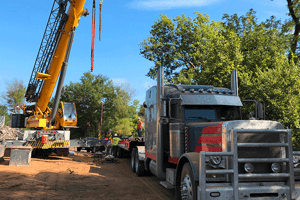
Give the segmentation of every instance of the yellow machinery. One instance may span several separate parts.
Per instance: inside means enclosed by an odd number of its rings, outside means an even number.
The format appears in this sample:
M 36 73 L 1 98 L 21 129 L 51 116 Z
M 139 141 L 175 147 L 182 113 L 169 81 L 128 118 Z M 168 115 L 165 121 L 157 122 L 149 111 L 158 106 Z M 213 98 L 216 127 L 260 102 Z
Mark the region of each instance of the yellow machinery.
M 25 96 L 28 102 L 36 102 L 34 105 L 28 105 L 23 107 L 23 114 L 18 114 L 12 117 L 12 127 L 24 127 L 34 129 L 25 131 L 23 140 L 27 140 L 27 145 L 39 149 L 56 149 L 67 150 L 69 146 L 70 134 L 69 128 L 76 127 L 77 121 L 77 115 L 74 103 L 59 102 L 60 97 L 67 68 L 68 60 L 75 31 L 81 17 L 88 15 L 88 11 L 83 8 L 86 0 L 54 0 L 52 8 L 38 54 L 34 66 Z M 54 102 L 51 110 L 48 106 L 52 93 L 58 80 L 58 84 Z

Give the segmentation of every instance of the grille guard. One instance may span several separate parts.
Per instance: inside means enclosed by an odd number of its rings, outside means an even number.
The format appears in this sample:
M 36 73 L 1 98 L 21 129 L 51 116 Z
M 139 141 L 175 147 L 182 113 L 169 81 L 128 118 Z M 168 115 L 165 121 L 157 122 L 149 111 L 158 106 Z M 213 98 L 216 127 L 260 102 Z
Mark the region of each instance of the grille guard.
M 271 198 L 270 199 L 295 199 L 295 186 L 293 158 L 293 154 L 292 147 L 292 132 L 288 129 L 234 129 L 230 131 L 231 141 L 231 152 L 200 152 L 199 178 L 198 199 L 207 199 L 207 192 L 214 192 L 208 187 L 215 184 L 207 184 L 207 174 L 227 174 L 230 178 L 231 185 L 227 183 L 222 184 L 227 187 L 225 194 L 235 200 L 249 198 L 253 194 L 263 194 L 268 191 L 276 192 L 281 197 Z M 286 155 L 285 158 L 238 158 L 238 147 L 244 147 L 248 148 L 259 147 L 281 147 L 285 148 Z M 241 174 L 238 173 L 238 164 L 248 162 L 256 163 L 261 162 L 266 163 L 277 162 L 286 164 L 286 171 L 281 173 Z M 273 133 L 275 132 L 284 134 L 285 138 L 284 142 L 274 143 L 237 143 L 237 134 L 258 133 Z M 232 157 L 228 161 L 228 169 L 220 169 L 208 170 L 206 169 L 207 159 L 210 156 L 215 156 Z M 281 187 L 277 186 L 283 184 L 283 182 L 273 182 L 273 185 L 262 187 L 253 187 L 254 183 L 244 184 L 246 183 L 239 183 L 239 180 L 248 179 L 279 179 L 277 178 L 285 179 L 286 184 Z M 216 192 L 223 192 L 219 188 L 215 188 Z M 223 185 L 219 183 L 214 186 L 220 186 Z

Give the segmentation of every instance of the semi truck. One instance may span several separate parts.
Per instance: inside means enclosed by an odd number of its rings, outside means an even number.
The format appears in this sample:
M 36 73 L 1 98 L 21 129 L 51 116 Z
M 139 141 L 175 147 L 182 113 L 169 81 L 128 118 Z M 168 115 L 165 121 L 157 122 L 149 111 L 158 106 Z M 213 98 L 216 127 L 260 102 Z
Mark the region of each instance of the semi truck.
M 210 85 L 163 85 L 163 68 L 158 71 L 157 86 L 152 87 L 146 92 L 145 109 L 145 143 L 132 148 L 131 155 L 132 170 L 139 176 L 147 172 L 151 172 L 161 180 L 160 184 L 167 188 L 175 189 L 176 199 L 200 200 L 249 199 L 261 200 L 266 199 L 299 199 L 299 187 L 294 186 L 299 178 L 299 152 L 292 152 L 292 132 L 288 129 L 284 129 L 281 123 L 274 121 L 264 120 L 264 105 L 260 102 L 256 102 L 256 112 L 250 119 L 242 120 L 241 115 L 242 102 L 238 95 L 238 85 L 237 72 L 233 71 L 231 75 L 231 88 L 221 88 Z
M 68 61 L 74 37 L 75 31 L 81 17 L 89 14 L 86 8 L 84 9 L 85 0 L 78 0 L 74 1 L 64 0 L 54 0 L 48 21 L 31 75 L 25 96 L 27 102 L 32 104 L 22 106 L 23 114 L 14 114 L 11 118 L 11 126 L 14 128 L 26 128 L 31 129 L 25 131 L 23 138 L 19 138 L 21 141 L 14 141 L 20 146 L 30 146 L 34 148 L 33 153 L 38 152 L 44 154 L 48 154 L 54 151 L 68 156 L 69 141 L 70 139 L 70 128 L 75 128 L 77 124 L 77 115 L 74 103 L 64 102 L 59 101 L 68 64 Z M 52 109 L 47 107 L 57 82 L 57 88 Z

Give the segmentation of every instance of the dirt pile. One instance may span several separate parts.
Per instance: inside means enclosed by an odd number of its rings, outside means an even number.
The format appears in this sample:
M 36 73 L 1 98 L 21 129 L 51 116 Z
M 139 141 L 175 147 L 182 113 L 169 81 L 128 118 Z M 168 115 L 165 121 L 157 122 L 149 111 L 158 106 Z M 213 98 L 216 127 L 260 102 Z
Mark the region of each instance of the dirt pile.
M 23 136 L 24 131 L 20 129 L 16 128 L 10 128 L 9 126 L 1 125 L 0 126 L 0 140 L 4 139 L 2 138 L 9 139 L 13 139 L 22 138 Z

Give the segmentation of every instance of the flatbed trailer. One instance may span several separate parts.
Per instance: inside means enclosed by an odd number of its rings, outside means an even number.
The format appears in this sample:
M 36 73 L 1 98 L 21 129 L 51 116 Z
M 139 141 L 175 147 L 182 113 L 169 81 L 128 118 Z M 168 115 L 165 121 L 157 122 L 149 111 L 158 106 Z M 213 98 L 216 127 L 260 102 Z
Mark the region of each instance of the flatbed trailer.
M 132 155 L 132 150 L 137 148 L 137 146 L 144 146 L 145 144 L 145 138 L 143 137 L 130 137 L 126 138 L 121 138 L 121 140 L 118 144 L 118 148 L 117 155 L 118 158 L 125 157 L 127 154 L 127 156 Z
M 70 142 L 70 147 L 76 147 L 77 149 L 77 151 L 83 150 L 87 150 L 87 152 L 91 152 L 90 151 L 94 153 L 97 151 L 103 151 L 105 148 L 106 141 L 103 139 L 92 141 L 94 140 L 88 140 L 85 138 L 83 139 L 71 139 Z

